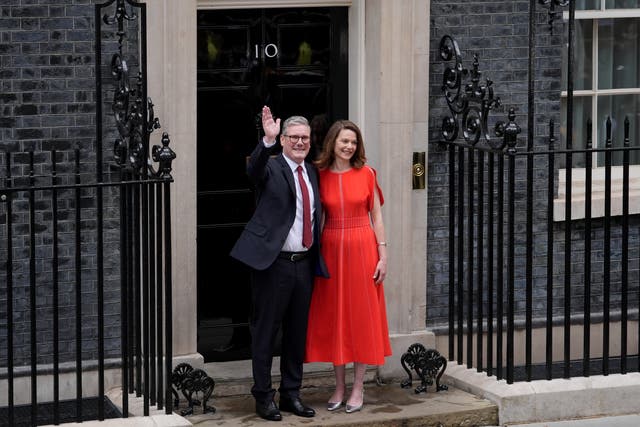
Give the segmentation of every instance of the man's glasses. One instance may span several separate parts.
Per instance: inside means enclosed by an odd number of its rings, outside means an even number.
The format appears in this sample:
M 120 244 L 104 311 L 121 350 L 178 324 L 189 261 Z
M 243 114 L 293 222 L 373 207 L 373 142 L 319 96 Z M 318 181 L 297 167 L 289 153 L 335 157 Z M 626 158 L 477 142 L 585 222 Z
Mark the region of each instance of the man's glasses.
M 286 137 L 287 137 L 289 141 L 293 143 L 298 143 L 296 142 L 301 141 L 302 143 L 306 143 L 309 142 L 310 138 L 309 136 L 305 135 L 282 135 Z

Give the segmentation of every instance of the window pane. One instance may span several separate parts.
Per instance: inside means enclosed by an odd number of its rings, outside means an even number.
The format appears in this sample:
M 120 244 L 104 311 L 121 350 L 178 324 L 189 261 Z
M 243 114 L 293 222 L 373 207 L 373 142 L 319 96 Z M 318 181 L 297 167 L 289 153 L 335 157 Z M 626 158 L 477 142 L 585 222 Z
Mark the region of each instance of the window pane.
M 572 147 L 575 149 L 584 149 L 586 146 L 587 131 L 586 130 L 587 120 L 591 117 L 592 109 L 592 97 L 574 97 L 573 108 L 573 130 Z M 558 149 L 563 149 L 566 147 L 567 111 L 567 98 L 562 98 L 561 105 L 561 115 L 562 125 L 560 128 L 560 146 L 556 147 Z M 577 154 L 573 156 L 573 167 L 585 167 L 585 161 L 584 154 Z M 566 165 L 560 165 L 561 168 Z
M 606 0 L 606 4 L 605 5 L 607 9 L 624 8 L 636 8 L 640 7 L 640 1 L 636 0 Z
M 321 23 L 311 24 L 307 22 L 298 24 L 279 25 L 278 29 L 278 36 L 280 51 L 279 55 L 280 65 L 315 66 L 319 66 L 330 63 L 331 43 L 331 26 L 327 23 Z
M 197 56 L 197 64 L 199 70 L 211 69 L 242 68 L 248 66 L 248 62 L 249 26 L 239 27 L 217 28 L 198 28 Z
M 574 90 L 588 90 L 593 88 L 592 78 L 593 72 L 592 62 L 593 54 L 593 20 L 578 20 L 576 23 L 576 36 L 575 34 L 576 45 L 574 49 L 574 64 L 573 68 L 574 82 Z M 563 49 L 562 64 L 562 89 L 567 90 L 568 49 Z
M 598 121 L 597 119 L 598 130 L 597 134 L 599 146 L 604 147 L 606 143 L 606 119 L 611 116 L 612 126 L 612 143 L 613 147 L 622 147 L 624 140 L 624 121 L 627 116 L 630 122 L 630 144 L 636 147 L 639 143 L 640 131 L 639 127 L 638 114 L 640 114 L 640 95 L 617 95 L 613 96 L 599 96 L 598 101 Z M 612 158 L 612 165 L 622 165 L 622 152 L 614 152 Z M 640 153 L 632 150 L 629 161 L 633 164 L 640 164 Z M 598 153 L 598 166 L 605 166 L 605 157 L 604 153 Z
M 638 65 L 638 59 L 640 55 L 640 44 L 638 44 L 638 30 L 640 19 L 636 18 L 626 19 L 606 19 L 598 21 L 598 88 L 603 89 L 640 87 L 640 79 Z
M 600 9 L 600 0 L 576 0 L 576 10 L 585 10 Z

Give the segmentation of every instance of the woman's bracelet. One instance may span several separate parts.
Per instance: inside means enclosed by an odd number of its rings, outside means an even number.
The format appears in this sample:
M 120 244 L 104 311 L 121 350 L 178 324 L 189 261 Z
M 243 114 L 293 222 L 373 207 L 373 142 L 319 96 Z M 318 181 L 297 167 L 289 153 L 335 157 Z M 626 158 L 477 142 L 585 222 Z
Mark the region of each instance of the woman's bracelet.
M 387 242 L 378 242 L 378 246 L 387 246 Z

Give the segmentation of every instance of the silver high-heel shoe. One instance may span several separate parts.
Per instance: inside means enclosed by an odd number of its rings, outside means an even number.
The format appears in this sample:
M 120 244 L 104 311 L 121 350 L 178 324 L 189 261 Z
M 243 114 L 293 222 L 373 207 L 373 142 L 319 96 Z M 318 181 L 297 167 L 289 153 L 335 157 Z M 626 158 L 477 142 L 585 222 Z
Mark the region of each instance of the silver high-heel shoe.
M 345 413 L 353 413 L 359 411 L 363 408 L 364 404 L 364 391 L 362 394 L 362 403 L 359 405 L 354 406 L 347 404 L 346 405 Z
M 359 411 L 363 408 L 363 403 L 361 404 L 356 406 L 352 406 L 347 404 L 345 412 L 348 413 L 353 413 Z
M 343 399 L 338 402 L 333 402 L 331 401 L 327 402 L 327 406 L 326 407 L 328 411 L 335 411 L 340 408 L 341 408 L 344 402 L 344 396 Z M 343 388 L 343 396 L 346 392 L 346 390 L 347 389 Z
M 342 406 L 343 402 L 341 401 L 339 402 L 328 402 L 327 405 L 327 410 L 330 411 L 334 411 L 338 409 Z

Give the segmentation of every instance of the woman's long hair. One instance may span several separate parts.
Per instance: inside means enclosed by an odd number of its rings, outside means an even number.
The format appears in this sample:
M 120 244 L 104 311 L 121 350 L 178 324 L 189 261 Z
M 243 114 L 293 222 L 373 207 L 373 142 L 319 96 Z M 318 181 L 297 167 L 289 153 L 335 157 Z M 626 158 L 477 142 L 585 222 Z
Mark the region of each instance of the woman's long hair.
M 366 162 L 365 150 L 364 147 L 362 134 L 358 126 L 354 123 L 348 120 L 338 120 L 331 126 L 326 135 L 323 144 L 323 149 L 315 163 L 319 169 L 326 169 L 330 167 L 335 160 L 335 156 L 334 152 L 337 138 L 340 132 L 345 129 L 353 131 L 356 135 L 357 142 L 355 151 L 350 160 L 351 166 L 357 168 L 361 168 Z

